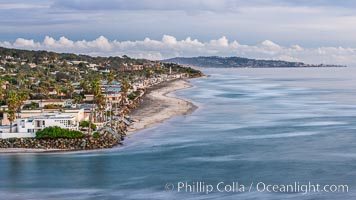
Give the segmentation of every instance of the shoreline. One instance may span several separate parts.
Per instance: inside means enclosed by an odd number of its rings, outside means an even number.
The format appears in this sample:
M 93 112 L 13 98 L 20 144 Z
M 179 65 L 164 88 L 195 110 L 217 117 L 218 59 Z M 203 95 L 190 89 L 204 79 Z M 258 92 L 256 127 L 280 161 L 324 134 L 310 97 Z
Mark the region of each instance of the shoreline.
M 174 80 L 157 85 L 150 88 L 145 95 L 142 103 L 131 113 L 130 117 L 134 120 L 133 124 L 128 127 L 126 134 L 131 135 L 141 130 L 153 127 L 175 116 L 187 115 L 197 109 L 198 107 L 192 103 L 185 100 L 179 98 L 172 94 L 173 92 L 185 89 L 192 87 L 187 80 L 183 79 L 177 79 L 179 80 Z
M 69 152 L 68 150 L 56 149 L 37 149 L 19 148 L 1 148 L 0 151 L 0 153 L 7 154 L 25 153 L 48 153 L 65 152 Z
M 186 115 L 195 111 L 198 107 L 192 103 L 188 101 L 181 99 L 177 97 L 172 93 L 179 90 L 187 89 L 192 87 L 186 79 L 176 79 L 153 86 L 147 89 L 146 93 L 143 97 L 143 102 L 136 108 L 130 113 L 130 117 L 134 122 L 127 128 L 126 135 L 129 136 L 139 131 L 149 128 L 153 127 L 175 116 Z M 50 149 L 41 149 L 19 148 L 0 148 L 0 154 L 20 154 L 43 153 L 57 153 L 80 152 L 90 152 L 100 150 L 106 150 L 104 149 L 80 150 Z

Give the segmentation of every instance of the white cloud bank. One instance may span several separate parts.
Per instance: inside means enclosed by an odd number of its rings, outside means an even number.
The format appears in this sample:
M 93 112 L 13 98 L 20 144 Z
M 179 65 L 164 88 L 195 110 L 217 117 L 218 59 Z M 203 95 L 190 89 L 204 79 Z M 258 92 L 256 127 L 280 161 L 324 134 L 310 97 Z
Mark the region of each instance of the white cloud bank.
M 34 50 L 46 50 L 58 52 L 65 52 L 105 56 L 119 56 L 126 55 L 137 58 L 144 58 L 157 60 L 179 56 L 184 56 L 188 57 L 197 56 L 236 56 L 261 59 L 269 59 L 293 61 L 298 61 L 316 64 L 322 63 L 331 64 L 338 64 L 356 66 L 356 48 L 334 47 L 304 48 L 299 45 L 292 45 L 288 47 L 280 45 L 270 40 L 266 40 L 256 45 L 244 45 L 235 40 L 230 42 L 225 36 L 218 39 L 203 42 L 189 37 L 183 40 L 178 40 L 174 36 L 164 35 L 161 40 L 154 40 L 149 38 L 139 41 L 119 41 L 115 40 L 111 41 L 105 37 L 101 36 L 94 40 L 90 41 L 83 40 L 79 41 L 73 41 L 63 36 L 57 39 L 47 36 L 40 42 L 29 39 L 19 38 L 12 42 L 0 42 L 0 46 L 11 48 L 27 49 Z

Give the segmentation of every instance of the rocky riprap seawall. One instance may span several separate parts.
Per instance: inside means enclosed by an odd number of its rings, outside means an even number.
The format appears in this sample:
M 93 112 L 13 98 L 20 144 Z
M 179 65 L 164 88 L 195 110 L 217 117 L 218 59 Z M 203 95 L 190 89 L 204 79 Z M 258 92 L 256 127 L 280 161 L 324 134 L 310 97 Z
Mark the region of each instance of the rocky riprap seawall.
M 90 136 L 84 136 L 83 138 L 67 139 L 69 138 L 47 139 L 25 138 L 18 138 L 0 139 L 0 148 L 13 148 L 36 149 L 44 149 L 63 150 L 70 151 L 81 150 L 85 150 L 102 149 L 111 148 L 117 145 L 121 144 L 121 141 L 111 134 L 109 133 L 105 133 L 96 138 Z

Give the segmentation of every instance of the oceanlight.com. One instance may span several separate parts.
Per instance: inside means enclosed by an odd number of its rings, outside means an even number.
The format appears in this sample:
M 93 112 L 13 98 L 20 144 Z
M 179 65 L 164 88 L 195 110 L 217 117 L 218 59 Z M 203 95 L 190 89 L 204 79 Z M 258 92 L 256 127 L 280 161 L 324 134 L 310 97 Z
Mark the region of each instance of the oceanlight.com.
M 170 191 L 182 193 L 198 193 L 207 194 L 215 192 L 228 193 L 242 193 L 246 192 L 277 193 L 305 193 L 303 194 L 312 193 L 347 193 L 349 190 L 349 186 L 345 184 L 341 185 L 329 184 L 316 184 L 309 182 L 304 184 L 299 182 L 294 182 L 291 184 L 275 184 L 260 182 L 252 182 L 249 184 L 244 184 L 237 182 L 219 182 L 215 184 L 211 184 L 203 181 L 198 181 L 196 182 L 186 182 L 168 183 L 164 186 L 166 191 Z

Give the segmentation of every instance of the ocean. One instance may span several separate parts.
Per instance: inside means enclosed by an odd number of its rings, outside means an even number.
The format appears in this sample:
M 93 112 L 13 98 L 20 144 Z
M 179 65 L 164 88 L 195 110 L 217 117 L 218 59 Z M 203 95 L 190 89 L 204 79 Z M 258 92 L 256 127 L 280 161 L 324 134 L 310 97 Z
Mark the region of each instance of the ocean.
M 126 138 L 123 146 L 104 151 L 67 153 L 0 155 L 0 199 L 13 200 L 25 199 L 42 200 L 69 200 L 166 199 L 279 199 L 283 200 L 336 199 L 356 199 L 356 68 L 325 68 L 281 69 L 201 69 L 210 77 L 191 80 L 192 88 L 175 92 L 176 96 L 192 102 L 200 108 L 188 115 L 175 117 L 152 128 L 141 131 Z

